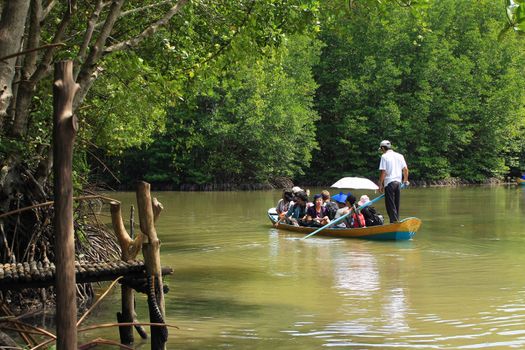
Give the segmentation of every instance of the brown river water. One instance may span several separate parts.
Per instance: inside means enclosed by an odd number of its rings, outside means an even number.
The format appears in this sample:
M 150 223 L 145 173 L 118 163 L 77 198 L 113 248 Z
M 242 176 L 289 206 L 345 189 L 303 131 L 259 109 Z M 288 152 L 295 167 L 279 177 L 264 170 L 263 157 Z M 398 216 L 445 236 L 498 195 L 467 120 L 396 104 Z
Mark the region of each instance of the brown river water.
M 423 220 L 423 225 L 412 241 L 384 242 L 316 237 L 302 240 L 303 235 L 280 231 L 271 227 L 265 213 L 280 197 L 280 191 L 228 192 L 159 192 L 154 194 L 166 207 L 156 225 L 162 244 L 162 264 L 173 267 L 175 274 L 165 279 L 171 288 L 166 297 L 167 322 L 180 327 L 169 331 L 168 349 L 310 349 L 331 348 L 356 349 L 525 349 L 525 187 L 499 186 L 495 187 L 413 188 L 402 191 L 401 217 L 416 216 Z M 120 303 L 118 288 L 97 310 L 88 323 L 114 322 Z M 118 340 L 118 331 L 113 329 L 86 333 L 83 340 L 101 337 Z M 137 312 L 141 321 L 148 321 L 145 295 L 137 295 Z M 122 200 L 127 208 L 136 201 L 134 193 L 110 194 Z M 385 215 L 384 201 L 375 206 Z M 135 348 L 150 349 L 146 340 Z M 358 197 L 365 191 L 354 191 Z

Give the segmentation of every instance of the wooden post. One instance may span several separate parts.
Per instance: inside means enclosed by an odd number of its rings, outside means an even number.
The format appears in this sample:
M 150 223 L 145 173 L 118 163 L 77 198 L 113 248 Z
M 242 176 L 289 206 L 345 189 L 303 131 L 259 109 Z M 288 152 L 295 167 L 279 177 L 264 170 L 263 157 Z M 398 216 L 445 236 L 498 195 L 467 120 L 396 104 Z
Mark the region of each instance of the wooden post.
M 134 224 L 135 226 L 134 217 L 134 207 L 135 206 L 131 205 L 130 210 L 130 231 L 129 235 L 132 240 L 134 237 Z
M 74 142 L 78 126 L 76 118 L 73 114 L 72 103 L 79 86 L 73 79 L 73 61 L 62 61 L 55 64 L 53 91 L 54 122 L 53 126 L 54 186 L 54 221 L 56 277 L 55 281 L 56 303 L 57 312 L 56 320 L 57 350 L 69 350 L 77 348 L 77 334 L 76 319 L 77 315 L 75 269 L 75 255 L 73 213 L 72 164 Z
M 112 201 L 110 207 L 113 229 L 118 239 L 121 250 L 121 260 L 126 261 L 135 259 L 139 250 L 133 247 L 141 246 L 143 233 L 139 233 L 134 240 L 130 236 L 126 230 L 123 221 L 120 202 Z M 121 312 L 117 312 L 117 322 L 122 323 L 137 322 L 137 318 L 135 310 L 134 293 L 133 289 L 122 284 L 121 289 L 122 300 L 121 301 Z M 128 345 L 134 343 L 133 331 L 131 326 L 119 326 L 120 339 L 122 344 Z M 142 325 L 134 326 L 142 339 L 146 339 L 147 335 Z
M 125 229 L 121 213 L 121 207 L 119 202 L 112 201 L 110 204 L 110 208 L 112 219 L 113 229 L 117 236 L 121 250 L 121 261 L 127 261 L 131 259 L 129 251 L 130 246 L 133 242 Z M 134 300 L 133 289 L 127 286 L 123 285 L 121 287 L 121 312 L 117 312 L 117 321 L 120 323 L 128 323 L 133 322 L 134 310 Z M 129 345 L 134 343 L 133 330 L 132 326 L 119 326 L 120 340 L 122 344 Z
M 143 244 L 143 254 L 147 273 L 153 284 L 154 291 L 156 302 L 160 310 L 161 318 L 165 319 L 165 313 L 163 289 L 162 276 L 160 260 L 160 245 L 154 224 L 155 218 L 159 214 L 162 207 L 156 200 L 152 201 L 150 190 L 150 184 L 143 182 L 139 182 L 137 189 L 137 198 L 139 217 L 140 229 L 147 239 Z M 166 348 L 165 341 L 165 337 L 167 337 L 166 328 L 151 326 L 151 350 L 161 350 Z M 153 311 L 150 305 L 150 321 L 156 322 L 151 319 Z

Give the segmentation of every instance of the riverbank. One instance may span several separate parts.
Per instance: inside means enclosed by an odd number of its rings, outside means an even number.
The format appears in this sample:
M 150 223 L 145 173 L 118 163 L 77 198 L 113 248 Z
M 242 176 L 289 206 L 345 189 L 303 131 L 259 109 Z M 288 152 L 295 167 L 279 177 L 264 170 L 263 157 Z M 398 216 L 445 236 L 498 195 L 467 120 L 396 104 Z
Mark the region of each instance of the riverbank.
M 306 183 L 298 182 L 294 183 L 291 179 L 284 178 L 280 178 L 264 183 L 251 183 L 237 184 L 229 183 L 221 184 L 217 183 L 207 184 L 183 184 L 179 186 L 165 183 L 161 184 L 152 184 L 153 191 L 201 191 L 205 192 L 216 191 L 252 191 L 290 188 L 296 185 L 305 188 L 319 187 L 322 188 L 330 188 L 331 183 Z M 489 178 L 482 181 L 473 181 L 456 178 L 451 178 L 439 180 L 410 180 L 411 187 L 447 187 L 466 186 L 489 185 L 494 185 L 515 184 L 515 177 L 506 177 L 504 178 Z M 130 190 L 126 188 L 120 188 L 120 190 Z

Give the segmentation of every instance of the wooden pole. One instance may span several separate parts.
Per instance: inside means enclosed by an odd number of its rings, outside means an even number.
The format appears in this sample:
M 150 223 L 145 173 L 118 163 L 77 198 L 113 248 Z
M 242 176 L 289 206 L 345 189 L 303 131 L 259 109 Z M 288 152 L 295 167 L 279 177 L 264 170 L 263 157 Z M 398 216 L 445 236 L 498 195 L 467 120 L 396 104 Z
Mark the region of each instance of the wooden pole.
M 134 237 L 134 224 L 135 226 L 134 217 L 134 207 L 135 206 L 131 205 L 130 210 L 130 231 L 129 235 L 132 240 Z
M 137 189 L 137 201 L 138 207 L 140 228 L 147 240 L 143 244 L 143 255 L 147 274 L 152 280 L 156 302 L 163 320 L 165 317 L 165 313 L 163 287 L 160 259 L 160 245 L 154 224 L 155 218 L 159 214 L 162 209 L 162 205 L 155 200 L 152 200 L 150 190 L 150 184 L 145 182 L 139 182 Z M 160 350 L 166 348 L 165 341 L 166 333 L 167 329 L 156 326 L 151 326 L 151 337 L 151 350 Z M 152 316 L 152 310 L 150 305 L 150 320 Z
M 144 235 L 140 232 L 138 236 L 134 241 L 125 228 L 123 221 L 120 202 L 116 201 L 110 202 L 110 207 L 113 229 L 118 239 L 121 250 L 121 260 L 126 262 L 135 259 L 138 252 L 137 248 L 133 250 L 133 246 L 141 245 L 142 240 L 140 237 Z M 137 322 L 137 318 L 135 308 L 134 292 L 132 288 L 122 284 L 121 289 L 122 300 L 121 301 L 121 310 L 123 311 L 117 313 L 117 321 L 120 323 L 126 323 Z M 134 343 L 134 338 L 132 328 L 131 326 L 119 326 L 120 339 L 122 344 L 129 345 Z M 134 326 L 141 337 L 141 338 L 146 339 L 147 335 L 143 327 L 144 326 Z
M 54 109 L 53 120 L 54 192 L 54 220 L 56 277 L 55 284 L 57 314 L 56 319 L 57 350 L 69 350 L 77 348 L 77 334 L 76 319 L 77 315 L 75 269 L 75 256 L 73 212 L 72 163 L 74 142 L 78 127 L 77 119 L 73 114 L 72 105 L 74 97 L 80 86 L 73 80 L 73 61 L 62 61 L 55 64 L 53 91 L 53 105 Z
M 120 202 L 114 202 L 116 201 L 110 203 L 110 207 L 114 232 L 116 233 L 121 249 L 121 260 L 126 261 L 130 260 L 130 256 L 129 249 L 131 244 L 133 243 L 131 238 L 125 229 L 122 217 Z M 127 286 L 123 285 L 121 287 L 121 312 L 117 312 L 117 321 L 120 323 L 129 323 L 133 322 L 134 308 L 134 300 L 133 289 Z M 122 344 L 129 345 L 134 343 L 133 330 L 132 326 L 119 326 L 120 340 Z

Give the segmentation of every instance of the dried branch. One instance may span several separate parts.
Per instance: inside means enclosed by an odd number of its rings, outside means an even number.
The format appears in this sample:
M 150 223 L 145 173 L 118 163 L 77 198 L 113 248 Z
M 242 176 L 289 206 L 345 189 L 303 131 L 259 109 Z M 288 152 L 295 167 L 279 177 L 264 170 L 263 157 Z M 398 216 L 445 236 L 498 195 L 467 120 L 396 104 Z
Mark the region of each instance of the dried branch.
M 104 162 L 92 152 L 87 149 L 85 150 L 98 162 L 102 165 L 103 169 L 103 171 L 105 171 L 107 170 L 108 172 L 113 178 L 117 183 L 121 184 L 121 182 L 118 178 Z
M 36 343 L 36 342 L 33 337 L 25 332 L 27 330 L 26 327 L 21 326 L 19 321 L 15 319 L 13 320 L 6 321 L 14 324 L 18 334 L 23 339 L 26 344 L 31 346 Z M 2 303 L 1 308 L 4 314 L 9 316 L 13 315 L 13 314 L 7 306 L 7 305 Z
M 112 345 L 117 346 L 122 349 L 125 349 L 134 350 L 134 348 L 128 346 L 115 341 L 105 339 L 101 338 L 96 339 L 89 342 L 78 346 L 78 350 L 85 350 L 93 348 L 98 346 L 99 345 Z
M 7 322 L 12 323 L 19 326 L 26 328 L 28 328 L 34 331 L 53 339 L 56 339 L 56 336 L 52 333 L 46 330 L 29 324 L 19 321 L 15 320 L 7 321 Z
M 66 44 L 62 43 L 57 43 L 55 44 L 48 44 L 35 48 L 22 51 L 2 57 L 1 59 L 0 57 L 0 61 L 4 61 L 11 58 L 33 52 L 41 50 L 46 49 L 57 46 L 66 46 Z
M 106 290 L 97 300 L 84 314 L 77 322 L 77 328 L 91 312 L 105 297 L 112 289 L 116 284 L 119 280 L 123 278 L 123 276 L 120 276 L 112 282 L 108 288 Z
M 7 330 L 15 332 L 20 332 L 20 330 L 19 328 L 6 326 L 0 325 L 0 329 L 5 330 Z M 37 331 L 29 330 L 24 330 L 23 332 L 27 334 L 40 335 L 42 335 L 42 333 Z M 4 348 L 5 347 L 0 348 L 3 350 Z
M 152 24 L 139 34 L 135 37 L 119 43 L 113 45 L 106 48 L 105 53 L 108 53 L 116 51 L 122 50 L 129 47 L 135 47 L 146 38 L 150 36 L 156 32 L 160 27 L 165 25 L 173 16 L 180 12 L 180 11 L 189 0 L 179 0 L 162 18 Z
M 89 331 L 95 329 L 108 328 L 122 326 L 133 326 L 137 325 L 148 326 L 155 326 L 168 327 L 170 328 L 181 329 L 177 326 L 164 323 L 139 322 L 125 322 L 123 323 L 112 323 L 93 325 L 82 328 L 81 327 L 78 331 L 79 333 Z
M 1 214 L 0 213 L 0 218 L 12 215 L 29 210 L 30 210 L 42 207 L 51 206 L 54 204 L 54 201 L 49 201 L 47 202 L 41 203 L 26 207 L 17 209 L 12 211 Z M 90 195 L 86 196 L 81 196 L 73 197 L 74 200 L 80 200 L 99 199 L 103 199 L 109 202 L 113 201 L 117 202 L 121 203 L 120 202 L 112 198 L 101 195 Z

